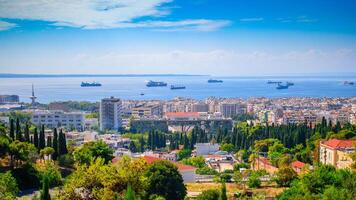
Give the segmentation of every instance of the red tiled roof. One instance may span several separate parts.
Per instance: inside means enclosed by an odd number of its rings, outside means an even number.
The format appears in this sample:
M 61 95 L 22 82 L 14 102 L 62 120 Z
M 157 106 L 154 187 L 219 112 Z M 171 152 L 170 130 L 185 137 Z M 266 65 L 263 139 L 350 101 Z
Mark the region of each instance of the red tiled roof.
M 338 148 L 351 148 L 355 146 L 356 144 L 356 140 L 342 140 L 336 139 L 332 139 L 324 142 L 322 143 L 327 146 L 335 149 Z
M 191 171 L 196 169 L 196 168 L 191 166 L 182 164 L 177 162 L 173 162 L 169 161 L 172 163 L 177 167 L 179 171 Z M 160 160 L 164 160 L 162 159 L 150 156 L 144 156 L 143 158 L 148 164 L 152 164 L 154 162 Z
M 199 117 L 199 113 L 197 112 L 167 112 L 166 115 L 168 117 Z
M 302 162 L 298 161 L 295 161 L 291 163 L 292 167 L 295 168 L 302 169 L 306 164 Z

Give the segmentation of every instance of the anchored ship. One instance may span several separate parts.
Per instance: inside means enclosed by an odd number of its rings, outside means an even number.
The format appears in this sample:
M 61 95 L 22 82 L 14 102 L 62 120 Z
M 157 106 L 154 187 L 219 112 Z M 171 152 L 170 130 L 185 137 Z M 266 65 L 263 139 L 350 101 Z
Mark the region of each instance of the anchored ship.
M 81 85 L 81 87 L 98 87 L 102 86 L 102 84 L 97 82 L 91 82 L 93 83 L 86 82 L 82 82 Z
M 294 83 L 290 82 L 286 82 L 286 85 L 289 86 L 294 86 Z
M 288 85 L 284 85 L 278 84 L 279 85 L 275 88 L 279 90 L 282 89 L 287 89 L 290 87 Z
M 167 85 L 167 83 L 163 82 L 158 82 L 150 80 L 146 85 L 148 87 L 166 87 Z
M 210 79 L 209 78 L 208 83 L 222 83 L 223 81 L 222 80 Z
M 279 81 L 274 81 L 268 80 L 267 84 L 281 84 L 283 82 Z
M 171 85 L 170 89 L 173 90 L 182 89 L 186 89 L 186 87 L 185 86 L 175 85 Z
M 354 85 L 354 82 L 350 81 L 344 81 L 344 85 Z

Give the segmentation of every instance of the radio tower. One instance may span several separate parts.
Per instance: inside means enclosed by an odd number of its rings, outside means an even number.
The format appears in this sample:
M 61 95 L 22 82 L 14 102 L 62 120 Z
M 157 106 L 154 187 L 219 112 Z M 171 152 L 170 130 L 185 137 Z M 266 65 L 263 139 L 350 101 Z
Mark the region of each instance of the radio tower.
M 32 83 L 32 96 L 30 96 L 30 98 L 32 102 L 32 106 L 35 106 L 36 102 L 36 98 L 37 98 L 35 95 L 34 90 L 34 86 Z

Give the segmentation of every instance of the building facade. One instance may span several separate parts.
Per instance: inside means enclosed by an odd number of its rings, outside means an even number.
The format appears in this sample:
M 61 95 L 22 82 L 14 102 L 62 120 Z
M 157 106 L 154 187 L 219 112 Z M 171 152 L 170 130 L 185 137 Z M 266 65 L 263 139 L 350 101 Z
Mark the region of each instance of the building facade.
M 330 139 L 332 140 L 325 141 L 321 141 L 320 144 L 320 151 L 319 149 L 320 154 L 319 158 L 321 163 L 324 164 L 332 165 L 337 168 L 339 169 L 350 168 L 353 162 L 353 161 L 350 155 L 355 151 L 356 140 L 346 140 Z
M 111 97 L 109 98 L 105 98 L 101 100 L 100 105 L 100 129 L 101 131 L 108 130 L 117 130 L 122 127 L 122 103 L 121 99 Z
M 31 121 L 38 126 L 43 125 L 47 127 L 48 128 L 54 128 L 63 127 L 67 129 L 70 129 L 83 130 L 85 121 L 84 113 L 78 112 L 71 112 L 55 111 L 51 111 L 45 110 L 43 111 L 35 111 L 31 113 Z
M 15 103 L 19 103 L 19 96 L 17 95 L 0 95 L 0 104 Z

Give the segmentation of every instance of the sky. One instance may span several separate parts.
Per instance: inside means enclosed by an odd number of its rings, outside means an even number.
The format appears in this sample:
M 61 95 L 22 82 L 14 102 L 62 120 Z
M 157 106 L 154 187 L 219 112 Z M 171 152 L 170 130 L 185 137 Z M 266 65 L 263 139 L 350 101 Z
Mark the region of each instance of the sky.
M 79 1 L 65 0 L 0 0 L 0 73 L 93 74 L 202 74 L 235 76 L 244 75 L 266 75 L 320 73 L 356 73 L 356 0 L 300 0 L 296 1 L 274 0 L 83 0 Z

